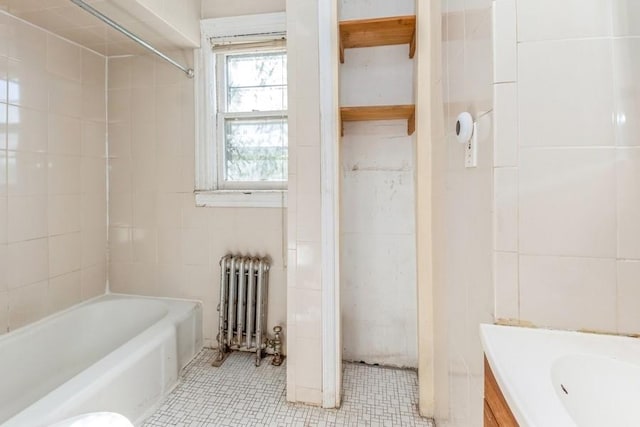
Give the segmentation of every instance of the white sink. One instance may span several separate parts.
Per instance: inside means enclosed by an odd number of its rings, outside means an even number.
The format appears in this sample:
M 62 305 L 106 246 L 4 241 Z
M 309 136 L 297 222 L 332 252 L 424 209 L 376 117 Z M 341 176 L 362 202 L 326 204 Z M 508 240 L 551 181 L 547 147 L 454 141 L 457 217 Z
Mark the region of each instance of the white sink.
M 487 325 L 481 325 L 481 337 L 486 357 L 507 402 L 521 427 L 640 427 L 640 343 L 640 339 L 626 337 L 575 332 Z
M 600 427 L 608 425 L 625 426 L 640 426 L 640 366 L 607 357 L 579 354 L 563 356 L 554 361 L 551 367 L 551 377 L 554 388 L 562 403 L 577 425 L 583 427 Z

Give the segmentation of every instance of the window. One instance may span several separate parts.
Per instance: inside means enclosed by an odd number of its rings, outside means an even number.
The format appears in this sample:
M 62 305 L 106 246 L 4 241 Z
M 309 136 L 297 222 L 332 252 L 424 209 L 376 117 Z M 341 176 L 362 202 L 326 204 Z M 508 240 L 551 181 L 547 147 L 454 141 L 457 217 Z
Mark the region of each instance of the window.
M 196 93 L 198 113 L 198 140 L 196 148 L 196 204 L 200 206 L 250 206 L 285 207 L 288 170 L 287 61 L 285 39 L 286 22 L 284 13 L 202 20 L 202 45 L 196 69 Z
M 218 101 L 217 99 L 218 188 L 247 190 L 256 189 L 285 189 L 287 177 L 287 61 L 286 52 L 280 49 L 265 49 L 245 51 L 241 49 L 233 49 L 230 53 L 216 54 Z

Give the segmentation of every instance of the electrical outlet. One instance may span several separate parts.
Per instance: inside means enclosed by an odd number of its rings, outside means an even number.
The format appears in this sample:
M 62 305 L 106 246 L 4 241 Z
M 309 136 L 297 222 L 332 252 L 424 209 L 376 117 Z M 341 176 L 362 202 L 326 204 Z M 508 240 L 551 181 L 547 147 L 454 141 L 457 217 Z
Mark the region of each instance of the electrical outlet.
M 477 123 L 473 123 L 473 132 L 472 136 L 469 140 L 465 145 L 465 168 L 473 168 L 477 167 Z

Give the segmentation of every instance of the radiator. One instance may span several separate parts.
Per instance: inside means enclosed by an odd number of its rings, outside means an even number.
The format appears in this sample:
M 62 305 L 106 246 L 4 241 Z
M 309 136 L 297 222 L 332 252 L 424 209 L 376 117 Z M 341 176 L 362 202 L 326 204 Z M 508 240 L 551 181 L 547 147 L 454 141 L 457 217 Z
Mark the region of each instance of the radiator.
M 219 366 L 231 350 L 255 352 L 255 365 L 259 367 L 264 350 L 267 346 L 266 326 L 267 310 L 267 296 L 270 262 L 269 258 L 258 258 L 247 256 L 229 254 L 220 259 L 220 302 L 218 306 L 219 318 L 219 330 L 217 336 L 218 354 L 213 364 Z

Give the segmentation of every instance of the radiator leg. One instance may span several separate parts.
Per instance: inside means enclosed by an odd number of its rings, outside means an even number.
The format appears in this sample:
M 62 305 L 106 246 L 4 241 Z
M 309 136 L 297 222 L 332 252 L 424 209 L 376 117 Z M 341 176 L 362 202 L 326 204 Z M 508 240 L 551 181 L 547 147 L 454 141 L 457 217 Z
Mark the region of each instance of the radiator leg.
M 229 282 L 227 274 L 227 269 L 229 265 L 230 256 L 228 255 L 220 259 L 220 266 L 221 270 L 220 279 L 220 300 L 218 305 L 219 319 L 219 325 L 217 337 L 218 351 L 211 365 L 214 366 L 219 367 L 225 360 L 228 354 L 228 348 L 225 336 L 225 325 L 227 321 L 228 289 Z
M 255 343 L 256 347 L 256 366 L 260 366 L 260 360 L 262 355 L 264 326 L 264 315 L 263 311 L 264 307 L 263 302 L 264 297 L 263 294 L 264 289 L 263 288 L 264 282 L 263 278 L 264 274 L 264 261 L 260 260 L 258 264 L 258 268 L 256 300 L 256 333 L 255 337 L 256 339 Z

